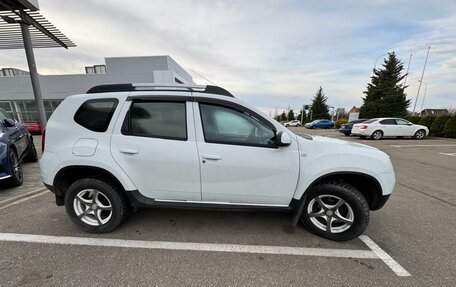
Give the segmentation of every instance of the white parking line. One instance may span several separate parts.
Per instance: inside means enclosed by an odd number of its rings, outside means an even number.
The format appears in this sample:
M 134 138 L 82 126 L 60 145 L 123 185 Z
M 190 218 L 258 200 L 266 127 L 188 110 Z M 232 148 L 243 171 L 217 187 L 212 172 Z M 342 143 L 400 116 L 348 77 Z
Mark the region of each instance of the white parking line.
M 456 144 L 432 144 L 428 145 L 420 144 L 422 145 L 417 144 L 415 145 L 390 145 L 388 146 L 400 148 L 403 147 L 456 147 Z
M 50 193 L 46 190 L 39 193 L 36 193 L 27 197 L 22 197 L 19 199 L 11 202 L 5 205 L 0 207 L 0 210 L 2 210 L 7 208 L 18 204 L 31 199 L 42 195 Z
M 441 155 L 454 156 L 456 156 L 456 153 L 438 153 Z
M 363 241 L 382 261 L 396 273 L 396 275 L 403 277 L 404 276 L 410 276 L 412 275 L 408 272 L 397 262 L 388 254 L 382 249 L 371 239 L 367 236 L 366 235 L 362 235 L 358 238 Z
M 399 276 L 410 276 L 410 274 L 368 237 L 364 235 L 360 238 L 371 250 L 332 249 L 316 248 L 276 246 L 248 245 L 207 243 L 179 242 L 131 240 L 82 237 L 54 236 L 46 235 L 21 234 L 13 233 L 0 233 L 0 242 L 19 242 L 49 244 L 74 245 L 126 248 L 158 249 L 165 250 L 177 250 L 196 251 L 219 252 L 263 254 L 309 256 L 349 258 L 368 259 L 381 259 Z
M 30 196 L 28 195 L 33 195 L 42 191 L 46 190 L 47 189 L 43 187 L 32 191 L 31 191 L 21 194 L 18 195 L 4 200 L 0 201 L 0 204 L 9 202 L 22 198 Z

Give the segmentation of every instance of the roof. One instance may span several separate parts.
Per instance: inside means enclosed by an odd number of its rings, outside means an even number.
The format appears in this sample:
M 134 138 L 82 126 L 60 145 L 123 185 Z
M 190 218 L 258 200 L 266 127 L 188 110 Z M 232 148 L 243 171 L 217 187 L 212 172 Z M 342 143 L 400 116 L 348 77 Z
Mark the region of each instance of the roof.
M 53 25 L 43 16 L 39 12 L 26 9 L 21 11 L 2 11 L 0 10 L 0 49 L 20 49 L 24 48 L 20 24 L 16 21 L 22 21 L 22 19 L 29 24 L 29 29 L 33 48 L 43 48 L 62 47 L 67 48 L 76 46 L 72 41 Z M 0 1 L 0 5 L 7 5 L 8 1 Z M 8 23 L 7 21 L 12 22 L 17 22 L 15 23 Z

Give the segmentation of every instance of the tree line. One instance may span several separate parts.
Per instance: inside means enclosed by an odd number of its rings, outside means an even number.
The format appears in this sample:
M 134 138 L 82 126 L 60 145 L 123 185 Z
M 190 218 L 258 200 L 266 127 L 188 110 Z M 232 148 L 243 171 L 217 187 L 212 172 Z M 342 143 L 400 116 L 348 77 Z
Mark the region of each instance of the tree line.
M 405 90 L 408 86 L 403 85 L 403 81 L 407 74 L 403 74 L 404 67 L 402 62 L 397 58 L 394 52 L 390 52 L 384 60 L 381 68 L 373 70 L 370 83 L 368 83 L 365 91 L 362 93 L 366 96 L 362 97 L 363 103 L 360 109 L 360 118 L 393 117 L 402 117 L 408 115 L 407 108 L 411 105 L 411 100 L 407 98 Z M 311 119 L 330 119 L 329 108 L 327 104 L 328 99 L 323 90 L 321 86 L 317 91 L 312 100 L 308 114 L 301 110 L 296 118 L 292 109 L 287 112 L 283 111 L 282 114 L 276 116 L 276 120 L 281 121 L 290 121 L 295 119 L 300 120 L 303 114 L 305 122 Z

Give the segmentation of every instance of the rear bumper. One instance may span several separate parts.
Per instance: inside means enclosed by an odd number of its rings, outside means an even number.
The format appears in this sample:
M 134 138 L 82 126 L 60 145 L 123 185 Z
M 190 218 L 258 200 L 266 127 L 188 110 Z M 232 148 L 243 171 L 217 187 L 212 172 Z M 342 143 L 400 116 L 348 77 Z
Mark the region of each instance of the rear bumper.
M 345 128 L 340 128 L 339 131 L 340 132 L 344 134 L 351 134 L 351 129 Z

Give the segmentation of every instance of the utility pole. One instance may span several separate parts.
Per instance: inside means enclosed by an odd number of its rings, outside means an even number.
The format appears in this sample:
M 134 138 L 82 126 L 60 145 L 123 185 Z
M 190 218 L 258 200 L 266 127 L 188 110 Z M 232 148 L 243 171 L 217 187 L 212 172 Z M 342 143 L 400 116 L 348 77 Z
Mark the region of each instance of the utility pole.
M 427 89 L 427 83 L 425 82 L 422 83 L 426 86 L 425 87 L 424 96 L 423 96 L 421 108 L 420 113 L 420 117 L 423 110 L 425 100 Z
M 404 88 L 406 87 L 406 83 L 409 72 L 409 70 L 411 62 L 412 57 L 412 53 L 411 52 L 409 59 L 408 65 L 406 73 L 404 80 L 403 86 Z
M 424 65 L 421 77 L 422 78 L 418 81 L 420 82 L 417 93 L 412 115 L 415 115 L 416 106 L 418 101 L 419 93 L 420 93 L 421 85 L 422 84 L 425 70 L 428 58 L 430 49 L 431 48 L 429 45 L 428 49 Z

